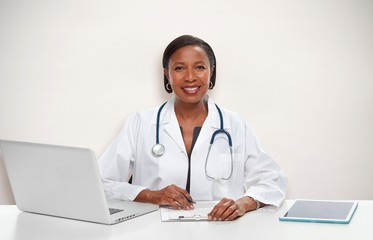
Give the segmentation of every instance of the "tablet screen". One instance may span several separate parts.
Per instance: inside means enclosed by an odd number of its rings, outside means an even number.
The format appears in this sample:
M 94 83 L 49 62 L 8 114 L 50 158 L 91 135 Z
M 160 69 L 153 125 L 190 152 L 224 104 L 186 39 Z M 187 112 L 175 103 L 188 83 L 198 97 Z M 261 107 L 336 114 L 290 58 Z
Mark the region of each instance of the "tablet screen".
M 334 222 L 338 223 L 349 222 L 357 206 L 357 201 L 335 201 L 313 200 L 296 200 L 289 210 L 280 220 L 306 221 L 323 222 Z

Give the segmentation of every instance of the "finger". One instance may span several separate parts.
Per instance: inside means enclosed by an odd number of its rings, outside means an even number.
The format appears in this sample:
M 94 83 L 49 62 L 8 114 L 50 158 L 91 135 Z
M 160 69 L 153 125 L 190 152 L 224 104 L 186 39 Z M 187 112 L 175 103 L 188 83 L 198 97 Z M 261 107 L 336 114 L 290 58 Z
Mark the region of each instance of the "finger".
M 178 202 L 171 198 L 168 198 L 167 205 L 175 209 L 179 209 L 178 210 L 182 209 Z
M 209 214 L 210 215 L 213 217 L 220 208 L 227 200 L 226 198 L 223 198 L 221 201 L 216 204 Z
M 235 203 L 226 208 L 226 209 L 221 215 L 218 219 L 222 221 L 231 220 L 237 218 L 238 214 L 238 207 L 236 203 Z
M 179 186 L 172 184 L 174 185 L 171 185 L 175 190 L 181 194 L 190 202 L 194 202 L 191 196 L 186 190 L 179 187 Z
M 221 221 L 230 221 L 234 220 L 239 217 L 239 215 L 237 211 L 233 211 L 228 217 Z
M 172 199 L 173 199 L 173 201 L 177 203 L 181 209 L 184 209 L 189 210 L 194 208 L 192 204 L 187 200 L 188 196 L 191 198 L 189 194 L 184 190 L 175 185 L 171 185 L 171 186 L 168 193 L 168 197 Z M 186 193 L 187 195 L 184 194 Z
M 237 210 L 237 206 L 234 200 L 230 199 L 225 202 L 224 202 L 218 211 L 216 212 L 215 217 L 218 221 L 222 221 L 226 219 L 228 217 L 234 212 Z
M 225 211 L 228 206 L 225 204 L 230 201 L 230 199 L 224 198 L 217 204 L 216 204 L 212 210 L 208 215 L 208 219 L 211 220 L 217 221 L 220 217 L 223 212 Z
M 160 201 L 161 205 L 169 206 L 176 209 L 181 209 L 179 204 L 178 204 L 175 196 L 177 195 L 177 191 L 175 190 L 173 186 L 167 186 L 160 191 L 160 196 L 161 200 Z
M 175 195 L 171 195 L 170 197 L 174 203 L 175 202 L 180 208 L 181 209 L 190 209 L 190 205 L 191 205 L 183 195 L 179 194 L 173 194 Z

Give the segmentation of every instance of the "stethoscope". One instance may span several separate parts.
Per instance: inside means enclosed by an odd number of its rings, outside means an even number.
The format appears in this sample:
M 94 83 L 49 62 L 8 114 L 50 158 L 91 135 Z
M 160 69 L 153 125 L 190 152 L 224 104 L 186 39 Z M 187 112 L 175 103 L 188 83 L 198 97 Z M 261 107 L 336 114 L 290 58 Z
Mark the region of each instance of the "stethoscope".
M 216 130 L 212 135 L 205 163 L 205 175 L 210 179 L 215 180 L 224 179 L 222 180 L 227 180 L 231 178 L 233 171 L 233 157 L 232 142 L 231 135 L 225 130 L 224 129 L 224 125 L 222 113 L 219 107 L 215 104 L 216 107 L 218 111 L 220 120 L 220 129 Z M 230 150 L 230 155 L 231 159 L 230 163 L 230 173 L 228 177 L 224 177 L 218 178 L 210 176 L 207 171 L 207 166 L 210 153 L 212 145 L 213 145 L 215 138 L 217 134 L 225 134 L 228 140 L 228 142 Z M 161 112 L 163 108 L 167 102 L 165 102 L 165 103 L 161 105 L 159 109 L 157 114 L 156 131 L 156 143 L 152 148 L 152 153 L 154 157 L 160 157 L 164 155 L 165 149 L 164 145 L 160 144 L 159 139 L 160 118 Z

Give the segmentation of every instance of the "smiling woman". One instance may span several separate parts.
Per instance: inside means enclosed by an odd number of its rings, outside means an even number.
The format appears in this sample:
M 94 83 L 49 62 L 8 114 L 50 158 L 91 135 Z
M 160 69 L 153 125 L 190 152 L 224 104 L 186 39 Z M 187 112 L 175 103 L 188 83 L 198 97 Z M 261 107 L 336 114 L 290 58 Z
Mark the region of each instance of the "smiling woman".
M 206 94 L 208 90 L 211 74 L 209 61 L 204 50 L 198 46 L 185 46 L 174 52 L 169 61 L 169 67 L 164 69 L 165 74 L 168 80 L 169 78 L 169 83 L 175 94 L 175 111 L 179 124 L 183 130 L 183 136 L 186 149 L 189 155 L 191 151 L 194 129 L 196 126 L 201 127 L 207 116 L 208 111 Z
M 209 65 L 209 61 L 203 49 L 198 46 L 186 46 L 179 49 L 174 53 L 170 59 L 168 68 L 164 68 L 164 72 L 169 82 L 177 97 L 182 102 L 186 102 L 193 103 L 200 102 L 207 92 L 212 72 Z
M 206 94 L 220 106 L 237 112 L 250 122 L 271 154 L 286 172 L 290 180 L 287 198 L 346 199 L 373 199 L 373 189 L 370 185 L 373 166 L 373 80 L 373 1 L 355 0 L 296 1 L 292 0 L 239 1 L 190 0 L 181 6 L 171 0 L 105 1 L 98 0 L 82 1 L 67 0 L 58 1 L 0 0 L 0 138 L 4 139 L 48 143 L 92 148 L 100 157 L 129 114 L 154 106 L 156 112 L 161 104 L 175 95 L 169 83 L 170 95 L 164 90 L 162 55 L 166 47 L 173 39 L 186 33 L 194 34 L 206 41 L 213 47 L 218 65 L 211 69 L 210 85 L 214 86 L 214 73 L 216 69 L 216 86 Z M 178 154 L 186 149 L 177 120 L 166 115 L 168 106 L 161 113 L 160 142 L 166 146 L 165 155 L 152 165 L 142 167 L 136 152 L 133 166 L 159 171 L 159 178 L 147 185 L 158 186 L 163 182 L 165 173 L 179 175 L 178 181 L 166 180 L 186 189 L 181 177 L 187 176 L 188 156 L 172 154 L 175 164 L 179 164 L 177 169 L 152 168 L 164 162 L 175 144 L 179 147 Z M 195 160 L 206 158 L 199 146 L 210 143 L 203 140 L 213 114 L 219 115 L 212 105 L 192 151 L 190 190 L 193 197 L 197 198 L 194 188 L 204 186 L 195 180 L 197 173 L 202 176 L 204 165 Z M 165 53 L 164 64 L 168 64 L 174 50 L 189 45 L 199 46 L 204 49 L 212 66 L 214 59 L 204 43 L 194 38 L 182 37 L 183 41 L 176 41 Z M 5 171 L 0 162 L 0 204 L 15 204 Z M 155 143 L 156 117 L 147 120 L 153 127 L 149 132 L 149 146 L 139 147 L 151 155 L 151 148 Z M 214 171 L 208 163 L 208 173 L 213 176 Z M 225 128 L 231 125 L 225 114 Z M 233 129 L 227 129 L 235 141 Z M 120 168 L 127 161 L 117 161 Z M 218 117 L 214 129 L 219 129 Z M 229 175 L 229 167 L 222 177 Z M 139 170 L 131 168 L 131 173 Z
M 209 89 L 213 89 L 215 85 L 216 77 L 216 60 L 215 55 L 210 45 L 200 39 L 193 36 L 188 35 L 184 35 L 177 38 L 170 43 L 165 50 L 163 56 L 163 62 L 162 60 L 164 71 L 164 84 L 165 88 L 168 93 L 172 93 L 172 90 L 169 85 L 169 79 L 167 75 L 168 70 L 170 62 L 170 59 L 178 49 L 185 47 L 199 47 L 201 50 L 195 50 L 201 52 L 203 49 L 204 53 L 202 54 L 206 54 L 208 59 L 208 65 L 211 72 Z M 205 64 L 207 62 L 202 62 Z M 206 65 L 203 67 L 207 67 Z
M 194 135 L 196 126 L 201 127 L 206 118 L 208 113 L 207 100 L 207 94 L 208 89 L 213 89 L 216 78 L 216 61 L 214 53 L 211 47 L 204 41 L 193 36 L 188 35 L 184 35 L 177 38 L 168 45 L 163 56 L 164 80 L 166 89 L 170 94 L 173 90 L 175 94 L 175 113 L 180 126 L 182 127 L 182 131 L 185 147 L 189 156 L 192 149 Z
M 160 107 L 136 113 L 129 117 L 121 131 L 99 160 L 100 168 L 106 192 L 109 197 L 170 206 L 176 209 L 193 209 L 193 200 L 215 200 L 219 201 L 209 214 L 209 220 L 231 220 L 264 206 L 278 208 L 285 199 L 287 188 L 287 178 L 281 169 L 263 149 L 253 130 L 247 122 L 238 114 L 217 106 L 206 93 L 215 87 L 216 69 L 216 62 L 213 50 L 206 42 L 194 36 L 184 35 L 169 43 L 163 56 L 164 86 L 167 92 L 175 95 Z M 162 141 L 162 154 L 154 154 L 154 144 L 159 145 Z M 127 182 L 132 175 L 132 183 Z

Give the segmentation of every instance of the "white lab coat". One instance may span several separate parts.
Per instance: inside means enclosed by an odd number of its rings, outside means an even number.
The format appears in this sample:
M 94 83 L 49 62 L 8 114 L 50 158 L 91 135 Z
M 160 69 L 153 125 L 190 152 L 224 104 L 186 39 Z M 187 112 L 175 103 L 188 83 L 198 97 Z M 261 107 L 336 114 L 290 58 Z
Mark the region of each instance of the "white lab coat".
M 275 208 L 279 207 L 285 198 L 287 187 L 287 178 L 281 169 L 262 148 L 254 132 L 247 122 L 239 114 L 221 108 L 224 122 L 224 129 L 231 134 L 233 146 L 233 173 L 230 179 L 222 181 L 221 177 L 227 177 L 230 173 L 230 153 L 227 138 L 224 134 L 218 134 L 211 150 L 206 170 L 209 176 L 221 179 L 219 180 L 212 180 L 207 177 L 205 171 L 205 164 L 211 137 L 214 131 L 220 129 L 220 120 L 218 112 L 213 101 L 209 97 L 208 102 L 208 114 L 193 149 L 191 157 L 191 178 L 190 193 L 194 200 L 219 200 L 224 197 L 237 199 L 243 196 L 250 196 Z M 106 194 L 110 198 L 132 200 L 145 188 L 159 190 L 173 183 L 185 189 L 186 185 L 188 166 L 188 158 L 180 129 L 174 110 L 174 97 L 165 106 L 161 112 L 159 132 L 160 143 L 165 146 L 165 154 L 160 157 L 154 157 L 151 150 L 156 141 L 156 124 L 158 107 L 131 115 L 118 135 L 99 159 L 99 165 Z M 132 184 L 126 183 L 133 174 Z

